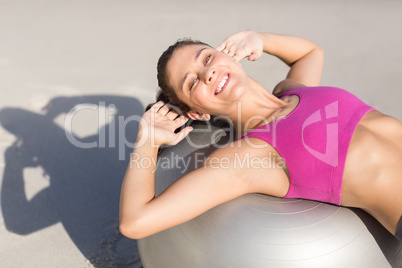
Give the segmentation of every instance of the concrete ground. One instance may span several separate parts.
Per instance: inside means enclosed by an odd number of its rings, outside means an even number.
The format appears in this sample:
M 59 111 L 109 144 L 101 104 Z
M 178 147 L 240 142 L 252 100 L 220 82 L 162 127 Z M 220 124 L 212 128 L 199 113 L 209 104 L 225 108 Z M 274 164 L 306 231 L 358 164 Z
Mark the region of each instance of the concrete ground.
M 402 120 L 401 100 L 402 50 L 402 1 L 370 1 L 356 0 L 320 1 L 308 0 L 278 1 L 268 0 L 196 1 L 94 1 L 22 1 L 0 0 L 0 177 L 1 199 L 0 234 L 0 267 L 140 267 L 139 257 L 136 252 L 136 243 L 121 236 L 117 228 L 120 184 L 127 164 L 128 144 L 135 139 L 138 118 L 146 104 L 153 101 L 157 87 L 155 66 L 159 55 L 179 37 L 194 37 L 216 46 L 229 34 L 246 29 L 303 36 L 321 45 L 326 50 L 326 60 L 322 84 L 345 88 L 381 111 Z M 243 64 L 250 75 L 270 89 L 285 76 L 287 68 L 278 60 L 266 55 L 257 62 Z

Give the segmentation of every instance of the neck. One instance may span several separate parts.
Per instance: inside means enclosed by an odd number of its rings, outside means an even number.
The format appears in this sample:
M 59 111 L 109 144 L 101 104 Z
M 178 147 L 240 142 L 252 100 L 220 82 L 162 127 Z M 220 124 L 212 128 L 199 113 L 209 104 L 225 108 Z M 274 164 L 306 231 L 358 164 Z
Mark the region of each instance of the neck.
M 288 107 L 288 103 L 278 98 L 268 91 L 260 84 L 253 79 L 249 78 L 248 88 L 243 95 L 238 101 L 236 106 L 233 111 L 229 115 L 229 117 L 232 121 L 236 132 L 236 137 L 238 138 L 256 127 L 270 123 L 275 121 L 282 115 L 284 110 Z

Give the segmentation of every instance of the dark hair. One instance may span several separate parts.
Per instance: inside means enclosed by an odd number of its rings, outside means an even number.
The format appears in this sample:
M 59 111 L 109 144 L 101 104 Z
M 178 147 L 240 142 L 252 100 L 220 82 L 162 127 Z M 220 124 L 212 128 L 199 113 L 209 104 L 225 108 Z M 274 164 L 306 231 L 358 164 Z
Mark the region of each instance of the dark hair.
M 174 52 L 178 49 L 185 46 L 192 45 L 203 45 L 210 46 L 203 42 L 197 40 L 193 40 L 189 38 L 180 39 L 173 45 L 169 46 L 167 50 L 163 52 L 158 61 L 157 66 L 157 76 L 159 89 L 157 95 L 157 101 L 161 100 L 172 105 L 176 106 L 180 112 L 184 114 L 190 111 L 190 107 L 179 99 L 174 89 L 170 84 L 168 80 L 167 73 L 167 66 Z M 148 105 L 147 109 L 148 109 L 153 105 Z

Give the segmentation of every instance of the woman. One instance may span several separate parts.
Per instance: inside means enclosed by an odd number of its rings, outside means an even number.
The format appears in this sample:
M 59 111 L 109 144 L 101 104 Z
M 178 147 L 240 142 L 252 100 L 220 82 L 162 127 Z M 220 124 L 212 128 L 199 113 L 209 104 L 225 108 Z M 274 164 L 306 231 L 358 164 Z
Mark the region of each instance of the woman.
M 175 130 L 190 120 L 208 120 L 213 116 L 222 116 L 230 119 L 236 131 L 237 139 L 226 147 L 215 150 L 201 168 L 186 174 L 155 199 L 153 166 L 141 167 L 137 165 L 128 165 L 122 187 L 120 209 L 120 230 L 126 236 L 137 239 L 147 236 L 187 221 L 217 205 L 247 193 L 261 193 L 278 197 L 312 199 L 344 206 L 357 207 L 367 211 L 400 240 L 402 240 L 402 164 L 402 127 L 399 121 L 383 114 L 362 102 L 350 93 L 337 88 L 319 87 L 324 59 L 323 50 L 314 43 L 299 37 L 244 31 L 231 36 L 215 49 L 201 42 L 183 41 L 175 44 L 163 53 L 158 63 L 158 79 L 163 101 L 156 102 L 141 118 L 134 156 L 156 163 L 158 148 L 164 144 L 173 145 L 185 138 L 192 129 L 189 125 L 176 134 Z M 287 77 L 275 87 L 272 94 L 245 73 L 239 62 L 246 57 L 250 60 L 257 60 L 263 52 L 278 57 L 290 67 Z M 235 165 L 237 159 L 253 159 L 253 165 Z M 180 108 L 183 114 L 179 114 L 165 103 L 166 101 Z M 264 160 L 268 160 L 277 165 L 267 167 Z M 220 161 L 227 166 L 215 164 Z

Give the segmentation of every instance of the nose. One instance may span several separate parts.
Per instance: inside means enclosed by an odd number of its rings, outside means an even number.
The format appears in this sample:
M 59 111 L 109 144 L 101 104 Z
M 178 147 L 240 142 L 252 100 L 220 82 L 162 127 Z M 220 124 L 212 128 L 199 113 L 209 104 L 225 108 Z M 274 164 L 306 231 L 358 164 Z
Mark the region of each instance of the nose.
M 209 84 L 213 82 L 216 78 L 216 70 L 213 68 L 205 68 L 203 72 L 203 79 L 205 83 L 205 84 Z

